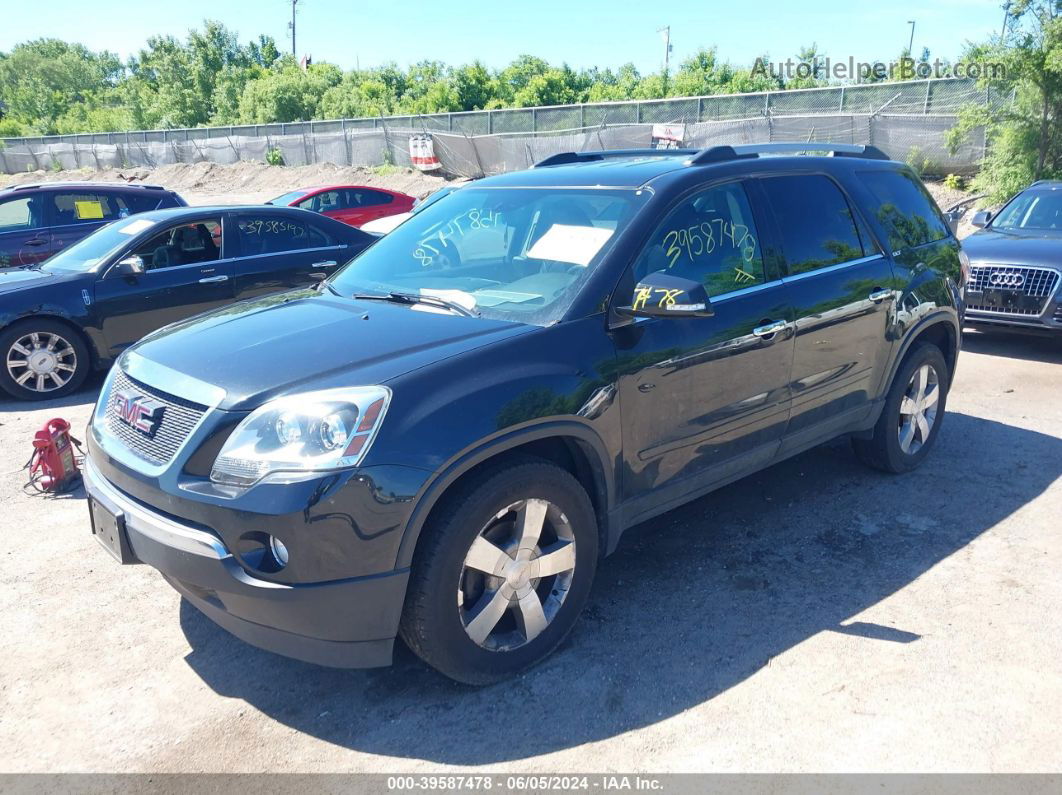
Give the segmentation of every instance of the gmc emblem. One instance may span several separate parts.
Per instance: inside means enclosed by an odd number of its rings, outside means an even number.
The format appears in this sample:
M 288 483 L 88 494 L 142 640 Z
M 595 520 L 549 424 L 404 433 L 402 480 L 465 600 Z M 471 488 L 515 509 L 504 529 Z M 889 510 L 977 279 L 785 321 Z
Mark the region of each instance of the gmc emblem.
M 153 437 L 161 420 L 165 408 L 165 404 L 129 390 L 116 393 L 114 401 L 118 419 L 131 427 L 149 437 Z

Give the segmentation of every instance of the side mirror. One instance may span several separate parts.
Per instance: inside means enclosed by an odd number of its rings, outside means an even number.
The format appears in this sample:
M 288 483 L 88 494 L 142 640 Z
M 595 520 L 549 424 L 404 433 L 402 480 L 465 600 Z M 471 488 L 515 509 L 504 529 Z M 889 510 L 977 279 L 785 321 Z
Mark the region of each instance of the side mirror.
M 971 219 L 971 223 L 976 227 L 983 228 L 988 225 L 992 218 L 992 213 L 989 211 L 980 211 L 975 213 Z
M 965 212 L 963 209 L 949 211 L 944 213 L 944 217 L 953 235 L 957 234 L 958 226 Z
M 706 317 L 714 314 L 704 286 L 699 282 L 672 275 L 666 271 L 656 271 L 645 276 L 635 288 L 630 305 L 615 308 L 618 314 L 634 317 Z
M 130 256 L 119 261 L 116 265 L 116 274 L 123 276 L 136 276 L 145 273 L 145 267 L 142 258 L 138 256 Z

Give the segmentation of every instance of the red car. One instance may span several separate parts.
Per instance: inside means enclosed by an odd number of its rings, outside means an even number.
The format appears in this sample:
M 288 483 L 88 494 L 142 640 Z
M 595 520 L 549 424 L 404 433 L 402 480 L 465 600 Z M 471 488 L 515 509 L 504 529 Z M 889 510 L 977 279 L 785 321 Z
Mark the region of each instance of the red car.
M 378 188 L 352 185 L 338 185 L 307 188 L 289 192 L 270 200 L 267 204 L 298 207 L 320 213 L 356 227 L 375 219 L 410 211 L 415 201 L 414 197 L 401 193 Z

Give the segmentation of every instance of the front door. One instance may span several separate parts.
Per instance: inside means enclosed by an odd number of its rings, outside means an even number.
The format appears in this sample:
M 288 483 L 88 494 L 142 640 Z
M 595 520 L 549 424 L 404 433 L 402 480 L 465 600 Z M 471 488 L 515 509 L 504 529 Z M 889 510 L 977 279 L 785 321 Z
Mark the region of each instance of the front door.
M 792 408 L 785 449 L 802 447 L 860 419 L 870 411 L 894 344 L 890 332 L 894 298 L 892 267 L 869 232 L 866 223 L 854 213 L 844 193 L 832 179 L 819 173 L 767 177 L 758 181 L 772 209 L 787 270 L 784 281 L 796 313 L 796 333 L 792 380 Z
M 310 286 L 335 272 L 350 256 L 348 248 L 326 231 L 311 220 L 287 217 L 273 213 L 246 212 L 233 216 L 233 230 L 238 246 L 235 264 L 235 297 L 240 300 L 275 292 Z
M 51 255 L 51 239 L 44 220 L 44 198 L 40 195 L 16 195 L 0 201 L 0 267 L 20 266 L 37 264 Z
M 619 370 L 618 386 L 624 443 L 622 489 L 630 522 L 666 509 L 715 484 L 764 465 L 775 455 L 787 422 L 790 398 L 788 386 L 793 353 L 792 312 L 780 280 L 767 268 L 759 226 L 742 182 L 732 182 L 704 189 L 680 201 L 654 233 L 634 266 L 632 284 L 648 272 L 663 271 L 705 283 L 714 311 L 714 317 L 642 319 L 613 331 Z
M 116 257 L 138 256 L 144 261 L 145 273 L 134 276 L 121 276 L 113 267 L 95 284 L 94 305 L 112 356 L 160 327 L 232 302 L 234 295 L 233 260 L 227 257 L 226 242 L 221 234 L 221 221 L 219 217 L 173 225 Z

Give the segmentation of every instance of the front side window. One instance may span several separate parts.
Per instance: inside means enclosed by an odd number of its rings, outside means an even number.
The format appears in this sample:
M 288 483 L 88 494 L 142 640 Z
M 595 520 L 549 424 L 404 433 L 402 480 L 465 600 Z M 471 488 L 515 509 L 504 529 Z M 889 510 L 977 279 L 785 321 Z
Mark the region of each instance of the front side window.
M 314 195 L 298 203 L 298 207 L 316 212 L 321 213 L 343 209 L 348 206 L 345 196 L 345 192 L 340 190 L 331 190 Z
M 765 282 L 765 272 L 759 237 L 746 192 L 740 183 L 729 183 L 707 189 L 684 201 L 669 213 L 663 224 L 655 231 L 635 266 L 635 279 L 639 280 L 649 273 L 661 271 L 704 284 L 710 298 Z
M 950 235 L 950 230 L 925 188 L 914 174 L 904 171 L 866 171 L 859 174 L 862 181 L 878 201 L 876 216 L 888 234 L 891 251 L 897 252 L 943 239 Z
M 222 228 L 220 219 L 211 219 L 173 227 L 155 235 L 136 248 L 132 254 L 141 257 L 147 271 L 157 270 L 176 266 L 197 264 L 217 260 L 221 257 Z
M 992 228 L 1005 229 L 1055 230 L 1062 228 L 1062 191 L 1044 190 L 1024 191 L 1003 208 L 991 224 Z
M 466 187 L 452 193 L 446 200 L 427 206 L 356 257 L 330 281 L 330 288 L 341 295 L 396 292 L 434 294 L 463 303 L 485 316 L 544 325 L 562 316 L 589 275 L 602 261 L 619 233 L 649 197 L 649 191 L 633 189 Z
M 846 199 L 834 182 L 823 175 L 793 175 L 761 179 L 761 184 L 770 202 L 779 229 L 780 239 L 790 276 L 862 258 L 869 248 L 865 249 L 854 217 Z
M 128 210 L 123 215 L 114 197 L 102 193 L 88 192 L 58 192 L 51 195 L 54 226 L 63 226 L 90 223 L 109 222 L 128 214 Z
M 24 231 L 36 228 L 42 227 L 40 198 L 27 196 L 0 201 L 0 232 Z
M 330 237 L 313 225 L 301 220 L 296 221 L 271 215 L 245 215 L 238 218 L 236 226 L 240 241 L 240 256 L 254 256 L 330 246 L 337 244 Z

